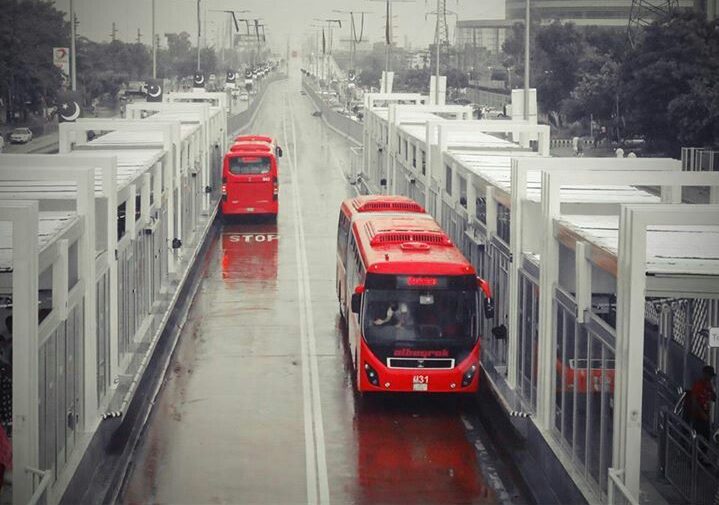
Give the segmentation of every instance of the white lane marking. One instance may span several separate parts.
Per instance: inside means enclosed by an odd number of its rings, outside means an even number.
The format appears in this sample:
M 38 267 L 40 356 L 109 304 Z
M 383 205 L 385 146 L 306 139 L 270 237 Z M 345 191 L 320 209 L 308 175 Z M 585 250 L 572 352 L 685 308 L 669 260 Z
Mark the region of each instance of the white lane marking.
M 497 498 L 500 504 L 505 505 L 511 505 L 512 501 L 511 497 L 502 480 L 497 469 L 494 464 L 489 452 L 482 442 L 480 435 L 477 432 L 474 437 L 474 446 L 478 456 L 479 464 L 483 474 L 491 487 L 495 492 Z M 467 429 L 470 431 L 474 430 L 472 423 L 467 419 L 465 415 L 461 415 L 461 419 Z
M 319 504 L 330 505 L 323 422 L 319 383 L 319 376 L 316 347 L 316 336 L 312 309 L 307 250 L 299 189 L 299 182 L 296 171 L 297 156 L 296 145 L 296 128 L 288 97 L 286 94 L 286 110 L 289 114 L 292 136 L 292 149 L 288 160 L 294 204 L 296 253 L 298 261 L 298 286 L 301 308 L 300 313 L 303 380 L 303 389 L 305 413 L 305 433 L 308 503 L 313 504 L 317 503 L 317 493 L 319 487 Z M 289 141 L 287 130 L 286 117 L 283 113 L 283 134 L 287 145 Z M 311 415 L 306 412 L 311 406 Z
M 299 217 L 300 237 L 302 245 L 303 265 L 305 289 L 307 303 L 305 305 L 307 316 L 309 335 L 309 345 L 312 385 L 315 428 L 315 437 L 317 457 L 320 503 L 325 504 L 330 504 L 327 464 L 326 459 L 326 452 L 320 391 L 320 382 L 316 343 L 316 336 L 312 306 L 312 299 L 309 278 L 309 267 L 308 263 L 306 237 L 302 215 L 301 201 L 298 197 L 296 209 Z M 292 133 L 293 164 L 291 170 L 296 170 L 297 156 L 296 148 L 297 140 L 294 116 L 292 108 L 288 106 Z M 293 190 L 299 195 L 299 184 L 293 184 Z
M 305 312 L 300 304 L 299 316 L 300 320 L 301 363 L 302 379 L 305 444 L 306 478 L 307 501 L 308 505 L 317 505 L 317 485 L 315 451 L 314 432 L 312 415 L 310 378 L 309 367 L 306 357 L 308 350 L 305 321 Z M 301 256 L 299 235 L 295 229 L 295 251 L 299 270 Z M 287 135 L 285 110 L 283 110 L 282 119 L 282 128 L 286 146 L 289 140 Z M 298 295 L 301 305 L 305 297 L 303 284 L 298 277 Z M 290 156 L 287 164 L 291 164 Z

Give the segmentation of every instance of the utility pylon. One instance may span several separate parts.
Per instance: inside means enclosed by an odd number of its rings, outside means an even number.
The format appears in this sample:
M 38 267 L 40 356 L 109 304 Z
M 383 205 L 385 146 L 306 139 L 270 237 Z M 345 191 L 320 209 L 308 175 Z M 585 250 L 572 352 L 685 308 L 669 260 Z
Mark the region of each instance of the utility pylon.
M 393 32 L 393 26 L 392 21 L 393 17 L 392 12 L 392 4 L 400 2 L 414 2 L 414 0 L 371 0 L 374 1 L 380 1 L 385 3 L 385 32 L 386 52 L 385 71 L 387 72 L 391 71 L 392 46 L 394 41 Z
M 334 13 L 349 15 L 350 21 L 350 38 L 348 39 L 350 44 L 350 55 L 349 70 L 354 71 L 354 66 L 356 59 L 356 46 L 363 41 L 364 28 L 365 14 L 370 14 L 370 11 L 356 11 L 340 10 L 334 9 Z M 359 35 L 357 33 L 357 27 L 355 18 L 355 14 L 360 16 L 359 24 L 360 22 Z
M 436 10 L 427 13 L 427 16 L 434 15 L 436 18 L 434 40 L 436 55 L 436 74 L 439 75 L 440 48 L 444 47 L 449 52 L 450 41 L 449 40 L 449 31 L 447 21 L 447 14 L 456 15 L 455 12 L 447 10 L 447 0 L 437 0 Z
M 446 0 L 437 0 L 437 4 L 436 11 L 428 13 L 428 15 L 436 15 L 436 20 L 434 41 L 435 47 L 435 97 L 436 103 L 439 103 L 440 85 L 440 55 L 442 46 L 446 49 L 447 59 L 447 66 L 449 69 L 449 32 L 447 24 L 447 9 Z M 453 11 L 448 13 L 456 15 Z
M 111 36 L 111 40 L 112 42 L 116 41 L 117 31 L 116 24 L 114 21 L 112 24 Z
M 138 28 L 137 31 L 136 41 L 139 45 L 141 43 L 142 35 L 140 28 Z
M 633 49 L 636 45 L 639 34 L 644 27 L 659 19 L 669 16 L 678 6 L 678 0 L 632 0 L 627 32 L 627 37 L 629 44 Z

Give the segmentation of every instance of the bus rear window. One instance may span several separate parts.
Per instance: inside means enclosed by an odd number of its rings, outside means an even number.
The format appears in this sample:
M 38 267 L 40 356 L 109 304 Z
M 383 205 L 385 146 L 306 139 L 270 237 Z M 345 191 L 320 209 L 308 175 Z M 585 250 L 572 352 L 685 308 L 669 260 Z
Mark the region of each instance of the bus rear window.
M 234 157 L 229 160 L 229 172 L 236 175 L 241 175 L 264 174 L 269 173 L 270 169 L 270 159 L 266 157 Z

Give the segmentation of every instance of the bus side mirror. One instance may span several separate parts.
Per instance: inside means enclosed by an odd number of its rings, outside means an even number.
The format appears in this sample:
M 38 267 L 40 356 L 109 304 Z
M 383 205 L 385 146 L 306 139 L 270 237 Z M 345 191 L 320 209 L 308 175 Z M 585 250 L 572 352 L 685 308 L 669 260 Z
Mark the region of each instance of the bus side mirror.
M 278 157 L 280 157 L 280 159 L 283 155 L 283 151 L 281 147 L 277 146 L 276 149 L 277 158 Z
M 494 317 L 495 313 L 495 309 L 491 291 L 489 284 L 487 281 L 479 277 L 476 278 L 477 287 L 483 292 L 484 296 L 484 313 L 486 319 L 490 319 Z
M 492 298 L 485 298 L 484 301 L 484 314 L 486 319 L 490 319 L 494 318 L 495 312 L 495 308 L 494 303 Z
M 353 313 L 359 313 L 360 311 L 362 294 L 360 293 L 353 293 L 351 299 L 351 309 Z

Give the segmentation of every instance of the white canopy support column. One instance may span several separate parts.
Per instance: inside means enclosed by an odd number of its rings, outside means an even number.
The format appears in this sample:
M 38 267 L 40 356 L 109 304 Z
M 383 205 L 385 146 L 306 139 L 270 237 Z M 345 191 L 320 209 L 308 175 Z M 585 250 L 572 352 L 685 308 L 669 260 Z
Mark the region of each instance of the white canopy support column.
M 719 206 L 668 204 L 646 204 L 642 206 L 630 206 L 642 217 L 636 218 L 625 214 L 624 205 L 620 217 L 618 267 L 618 296 L 613 454 L 613 466 L 615 471 L 623 471 L 624 485 L 634 498 L 638 501 L 641 457 L 641 437 L 644 306 L 646 282 L 646 226 L 653 224 L 684 225 L 709 225 L 719 223 Z M 559 281 L 559 243 L 555 234 L 555 220 L 560 217 L 560 193 L 562 186 L 592 186 L 611 183 L 617 185 L 702 186 L 719 187 L 719 173 L 700 173 L 665 171 L 640 171 L 544 170 L 542 174 L 542 208 L 544 241 L 541 254 L 542 264 L 540 271 L 540 304 L 538 368 L 538 421 L 543 428 L 549 429 L 553 421 L 553 410 L 555 375 L 554 291 Z M 631 256 L 642 246 L 641 264 Z M 652 209 L 656 212 L 640 213 L 638 209 Z M 624 251 L 629 241 L 632 253 Z M 622 225 L 632 227 L 629 233 Z M 630 219 L 640 219 L 634 225 Z M 636 335 L 633 342 L 630 335 Z M 703 216 L 713 216 L 713 220 Z
M 69 153 L 72 149 L 71 139 L 75 136 L 82 137 L 90 130 L 105 131 L 128 131 L 161 133 L 159 142 L 167 157 L 168 170 L 165 170 L 165 187 L 167 191 L 168 218 L 170 239 L 180 237 L 181 230 L 173 226 L 176 220 L 174 214 L 174 197 L 172 189 L 176 186 L 181 172 L 180 168 L 179 151 L 181 143 L 179 121 L 160 121 L 109 119 L 85 119 L 75 122 L 62 123 L 59 128 L 59 150 L 61 154 Z M 176 270 L 176 256 L 171 244 L 168 248 L 168 271 L 174 274 Z M 108 209 L 108 225 L 116 228 L 116 210 Z M 115 282 L 117 273 L 115 268 L 113 275 Z M 108 227 L 108 234 L 112 232 Z M 116 252 L 110 252 L 114 256 Z M 150 104 L 154 106 L 158 104 Z
M 625 489 L 638 504 L 640 489 L 642 394 L 644 315 L 646 290 L 647 228 L 652 225 L 716 225 L 719 221 L 719 205 L 650 204 L 646 205 L 624 205 L 620 216 L 619 233 L 616 362 L 616 369 L 613 454 L 613 471 L 622 473 Z M 613 485 L 610 478 L 609 486 Z
M 97 373 L 96 350 L 96 296 L 95 298 L 97 230 L 95 192 L 95 170 L 99 168 L 103 171 L 103 193 L 116 195 L 115 186 L 116 158 L 70 158 L 60 155 L 49 156 L 45 155 L 3 155 L 2 177 L 4 180 L 27 181 L 43 181 L 52 180 L 73 182 L 77 185 L 76 204 L 76 212 L 84 221 L 85 230 L 78 242 L 78 277 L 84 284 L 84 341 L 83 366 L 85 386 L 83 401 L 83 429 L 94 429 L 98 410 L 96 388 Z M 117 304 L 111 302 L 111 329 L 112 341 L 117 342 Z M 112 248 L 116 241 L 116 215 L 113 214 L 111 226 L 108 222 L 108 232 L 107 246 Z M 115 280 L 117 273 L 113 250 L 109 249 L 108 259 L 112 273 L 114 264 Z M 106 172 L 112 177 L 110 181 L 104 181 Z
M 39 217 L 38 201 L 0 201 L 0 220 L 12 223 L 12 246 L 13 334 L 24 336 L 13 340 L 13 386 L 12 393 L 13 415 L 13 505 L 21 505 L 27 503 L 33 492 L 33 475 L 26 470 L 30 468 L 37 469 L 39 465 L 38 373 L 38 314 L 37 310 L 39 279 L 39 247 L 38 243 Z M 23 247 L 14 247 L 21 243 Z
M 508 357 L 517 356 L 519 322 L 516 316 L 518 314 L 519 272 L 525 247 L 525 238 L 522 232 L 527 227 L 523 224 L 525 215 L 525 205 L 527 201 L 528 171 L 592 171 L 596 173 L 612 173 L 632 171 L 655 173 L 661 171 L 677 173 L 681 171 L 680 161 L 667 159 L 617 159 L 583 158 L 573 159 L 570 167 L 564 158 L 535 158 L 513 158 L 511 172 L 511 197 L 512 225 L 510 229 L 510 246 L 512 261 L 509 266 L 509 314 L 514 316 L 510 317 L 508 329 Z M 507 380 L 509 387 L 516 387 L 518 379 L 517 364 L 515 359 L 510 358 L 508 363 Z M 487 196 L 487 224 L 490 224 L 489 207 L 494 207 Z M 614 176 L 610 175 L 602 179 L 603 184 L 611 184 Z M 540 335 L 552 330 L 548 327 L 540 329 Z M 559 214 L 559 203 L 557 199 L 557 217 Z M 538 375 L 538 386 L 542 383 Z M 544 208 L 544 198 L 542 198 L 542 208 Z M 540 149 L 543 142 L 540 136 Z

